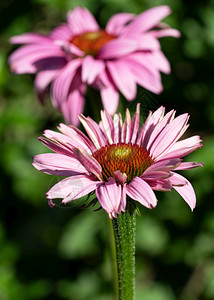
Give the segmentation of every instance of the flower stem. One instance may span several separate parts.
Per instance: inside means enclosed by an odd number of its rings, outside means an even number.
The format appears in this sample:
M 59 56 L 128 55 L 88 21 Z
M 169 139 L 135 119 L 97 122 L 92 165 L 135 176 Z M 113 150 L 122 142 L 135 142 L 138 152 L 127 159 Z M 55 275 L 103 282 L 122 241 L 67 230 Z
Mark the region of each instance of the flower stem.
M 127 199 L 127 203 L 126 212 L 122 213 L 112 220 L 114 234 L 115 244 L 117 263 L 118 283 L 119 295 L 119 300 L 134 300 L 135 288 L 135 239 L 136 221 L 136 217 L 135 206 L 132 201 Z

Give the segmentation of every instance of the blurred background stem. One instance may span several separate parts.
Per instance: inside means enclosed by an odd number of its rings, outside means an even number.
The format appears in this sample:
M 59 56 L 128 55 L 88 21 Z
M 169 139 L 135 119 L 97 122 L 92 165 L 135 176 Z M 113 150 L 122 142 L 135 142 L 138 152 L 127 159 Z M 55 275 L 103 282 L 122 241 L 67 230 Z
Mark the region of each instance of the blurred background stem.
M 102 102 L 101 100 L 100 93 L 97 89 L 91 88 L 93 87 L 88 86 L 87 89 L 86 97 L 89 103 L 88 108 L 87 106 L 88 110 L 84 112 L 86 116 L 90 116 L 92 119 L 98 123 L 99 123 L 100 119 L 100 111 L 103 110 Z

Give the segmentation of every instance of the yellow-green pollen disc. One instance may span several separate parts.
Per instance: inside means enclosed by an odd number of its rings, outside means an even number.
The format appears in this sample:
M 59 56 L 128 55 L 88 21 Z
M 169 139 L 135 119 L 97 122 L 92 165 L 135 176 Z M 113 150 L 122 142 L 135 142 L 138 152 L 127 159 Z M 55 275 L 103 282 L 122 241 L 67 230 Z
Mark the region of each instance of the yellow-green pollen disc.
M 125 173 L 127 176 L 126 182 L 130 182 L 133 178 L 141 176 L 146 169 L 154 163 L 150 156 L 148 152 L 144 148 L 137 145 L 128 144 L 124 143 L 119 143 L 105 146 L 98 150 L 92 154 L 94 158 L 98 161 L 102 168 L 102 173 L 104 181 L 108 181 L 110 177 L 115 178 L 114 172 L 119 170 L 121 173 Z

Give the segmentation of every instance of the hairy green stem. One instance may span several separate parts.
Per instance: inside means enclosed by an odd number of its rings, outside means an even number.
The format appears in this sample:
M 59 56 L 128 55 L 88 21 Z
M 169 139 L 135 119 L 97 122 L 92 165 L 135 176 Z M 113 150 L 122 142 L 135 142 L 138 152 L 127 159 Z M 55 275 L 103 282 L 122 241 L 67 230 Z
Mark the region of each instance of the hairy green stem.
M 126 212 L 122 213 L 112 220 L 114 234 L 115 244 L 117 263 L 117 267 L 119 296 L 119 300 L 134 300 L 135 292 L 135 241 L 136 219 L 136 215 L 135 206 L 132 200 L 127 199 L 127 203 Z

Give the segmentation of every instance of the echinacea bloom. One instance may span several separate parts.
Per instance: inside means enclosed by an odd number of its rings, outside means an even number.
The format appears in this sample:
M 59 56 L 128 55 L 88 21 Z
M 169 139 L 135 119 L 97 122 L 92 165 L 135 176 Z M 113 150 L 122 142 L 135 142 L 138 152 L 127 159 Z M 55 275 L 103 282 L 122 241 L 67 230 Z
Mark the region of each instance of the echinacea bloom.
M 52 200 L 58 198 L 63 199 L 61 203 L 65 204 L 95 191 L 96 197 L 104 210 L 109 214 L 110 218 L 115 217 L 126 210 L 126 195 L 149 209 L 156 206 L 157 200 L 153 190 L 164 191 L 176 190 L 193 210 L 196 203 L 196 198 L 193 187 L 187 179 L 176 172 L 201 166 L 203 163 L 189 162 L 182 162 L 181 158 L 202 146 L 199 135 L 179 140 L 188 127 L 187 123 L 189 118 L 188 114 L 183 114 L 175 118 L 175 111 L 173 110 L 164 115 L 165 110 L 162 106 L 154 112 L 150 112 L 143 126 L 139 129 L 140 106 L 138 103 L 136 111 L 132 119 L 127 108 L 124 123 L 120 114 L 115 114 L 112 119 L 106 110 L 101 111 L 101 122 L 98 124 L 89 117 L 78 116 L 87 133 L 88 137 L 72 125 L 59 124 L 60 133 L 49 130 L 44 131 L 44 136 L 38 139 L 54 152 L 36 155 L 33 163 L 34 167 L 43 172 L 49 174 L 66 177 L 51 188 L 47 194 L 50 206 L 54 205 Z
M 67 15 L 67 22 L 57 27 L 48 35 L 28 33 L 12 37 L 9 42 L 16 44 L 26 44 L 9 55 L 9 63 L 12 71 L 19 74 L 28 73 L 36 73 L 35 84 L 35 89 L 39 99 L 43 102 L 46 89 L 51 83 L 51 97 L 53 105 L 62 112 L 67 123 L 78 125 L 78 114 L 83 112 L 85 100 L 86 86 L 89 85 L 96 89 L 100 90 L 101 98 L 105 109 L 112 115 L 116 112 L 119 99 L 119 91 L 123 94 L 127 100 L 133 100 L 136 95 L 137 84 L 157 94 L 163 90 L 160 72 L 170 74 L 170 64 L 162 52 L 158 39 L 167 36 L 179 37 L 180 33 L 160 21 L 171 13 L 171 9 L 167 6 L 159 6 L 148 10 L 137 16 L 130 13 L 119 13 L 111 17 L 104 30 L 100 28 L 92 14 L 85 8 L 77 7 Z

